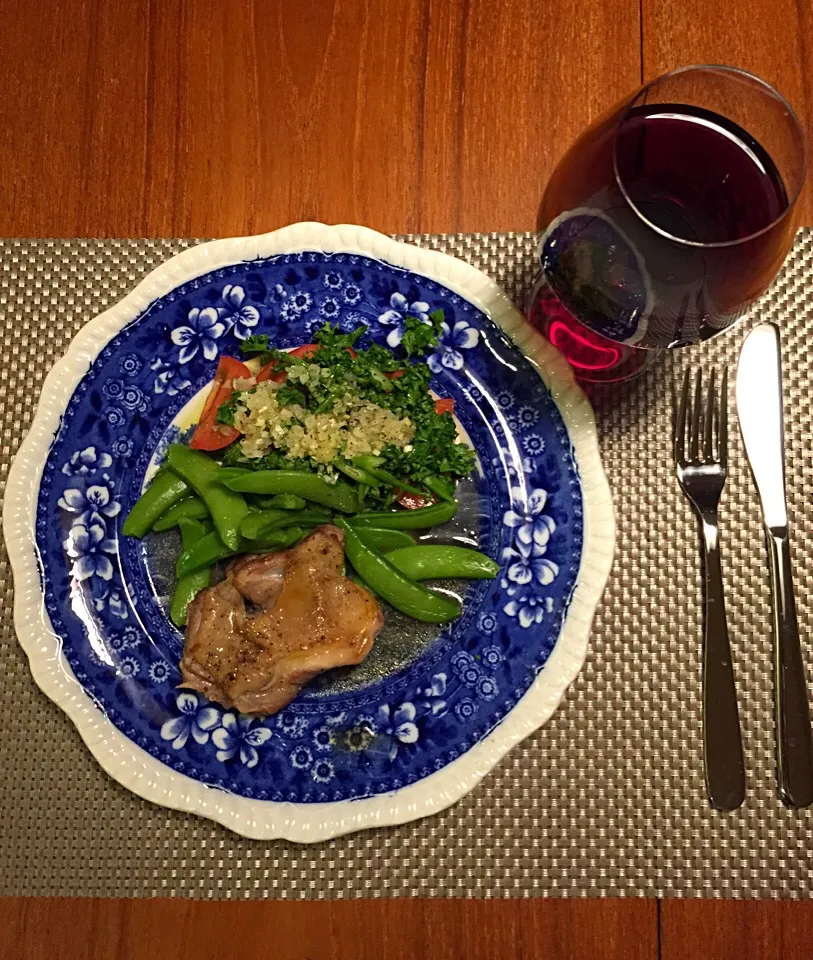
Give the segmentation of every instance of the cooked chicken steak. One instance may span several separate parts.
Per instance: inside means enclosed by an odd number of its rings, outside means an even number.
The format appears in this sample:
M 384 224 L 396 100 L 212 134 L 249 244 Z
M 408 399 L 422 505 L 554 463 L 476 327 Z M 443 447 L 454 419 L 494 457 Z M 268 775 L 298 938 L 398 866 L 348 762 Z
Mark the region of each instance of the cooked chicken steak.
M 291 553 L 304 547 L 308 541 L 304 540 L 295 550 L 258 555 L 248 555 L 235 560 L 230 566 L 228 574 L 237 590 L 250 602 L 261 607 L 271 607 L 275 602 L 283 584 L 287 564 Z M 337 528 L 331 528 L 336 530 L 343 537 L 343 533 Z
M 324 524 L 291 550 L 239 558 L 229 566 L 225 581 L 203 591 L 189 605 L 185 647 L 181 662 L 182 686 L 200 691 L 210 699 L 245 713 L 273 715 L 295 697 L 302 686 L 319 673 L 340 666 L 358 664 L 366 657 L 384 620 L 373 594 L 341 574 L 343 555 L 343 531 L 333 526 Z

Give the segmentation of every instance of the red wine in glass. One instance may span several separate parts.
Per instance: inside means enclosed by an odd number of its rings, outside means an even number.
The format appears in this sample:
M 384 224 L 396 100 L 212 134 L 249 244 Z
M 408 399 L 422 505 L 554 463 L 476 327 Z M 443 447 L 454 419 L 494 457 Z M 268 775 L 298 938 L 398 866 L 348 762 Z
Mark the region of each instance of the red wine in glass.
M 771 283 L 788 251 L 796 228 L 791 210 L 804 178 L 804 141 L 793 112 L 771 88 L 747 74 L 727 68 L 689 68 L 656 81 L 585 133 L 560 163 L 547 188 L 541 210 L 541 275 L 531 299 L 530 318 L 567 357 L 580 379 L 613 382 L 639 373 L 658 349 L 699 342 L 730 326 Z M 723 107 L 738 103 L 736 110 L 710 109 L 715 100 L 704 87 L 709 86 Z M 749 118 L 766 137 L 759 139 L 744 124 Z M 724 97 L 728 81 L 736 85 L 736 96 Z M 680 89 L 689 80 L 696 102 Z M 657 93 L 683 94 L 681 99 L 658 97 Z M 764 140 L 780 148 L 773 153 Z

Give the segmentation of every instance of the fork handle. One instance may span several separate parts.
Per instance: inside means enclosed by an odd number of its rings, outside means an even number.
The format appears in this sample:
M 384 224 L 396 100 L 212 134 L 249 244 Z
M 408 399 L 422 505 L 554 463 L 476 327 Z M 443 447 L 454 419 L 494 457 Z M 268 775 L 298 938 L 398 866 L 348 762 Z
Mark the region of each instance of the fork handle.
M 706 511 L 700 516 L 704 546 L 703 580 L 704 584 L 703 711 L 703 735 L 706 783 L 709 800 L 715 808 L 725 811 L 734 810 L 742 804 L 745 796 L 745 775 L 743 751 L 733 668 L 725 606 L 716 511 Z
M 799 634 L 791 572 L 789 541 L 787 529 L 774 530 L 766 529 L 773 608 L 777 772 L 780 795 L 784 803 L 792 807 L 804 807 L 813 803 L 813 748 L 806 679 Z

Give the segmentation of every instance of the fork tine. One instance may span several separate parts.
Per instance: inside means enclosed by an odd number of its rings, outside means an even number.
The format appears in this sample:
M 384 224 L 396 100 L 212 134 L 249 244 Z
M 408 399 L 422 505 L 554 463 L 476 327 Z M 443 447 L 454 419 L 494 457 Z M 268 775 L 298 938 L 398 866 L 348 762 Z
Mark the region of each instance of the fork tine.
M 719 402 L 719 427 L 718 432 L 719 462 L 724 469 L 727 465 L 728 421 L 728 369 L 726 365 L 722 372 L 721 386 Z
M 715 430 L 717 415 L 717 406 L 715 390 L 715 380 L 716 370 L 712 368 L 709 380 L 704 428 L 703 453 L 703 460 L 709 462 L 714 460 L 714 442 L 716 430 Z
M 673 387 L 673 440 L 674 456 L 677 463 L 685 462 L 687 409 L 689 404 L 690 376 L 689 368 L 685 372 L 679 399 L 675 399 Z
M 690 450 L 690 459 L 696 462 L 699 458 L 700 440 L 703 410 L 702 395 L 702 369 L 698 368 L 696 374 L 695 382 L 694 401 L 692 412 Z

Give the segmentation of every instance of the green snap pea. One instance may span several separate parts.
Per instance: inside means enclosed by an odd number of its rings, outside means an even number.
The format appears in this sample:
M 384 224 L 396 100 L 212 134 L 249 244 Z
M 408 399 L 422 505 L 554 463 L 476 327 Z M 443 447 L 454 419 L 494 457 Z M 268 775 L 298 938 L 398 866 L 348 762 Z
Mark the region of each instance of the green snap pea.
M 208 587 L 211 582 L 211 566 L 207 566 L 178 578 L 170 607 L 170 618 L 175 625 L 180 628 L 186 624 L 189 604 L 200 591 Z M 184 549 L 191 548 L 207 535 L 207 529 L 205 525 L 193 519 L 182 517 L 178 520 Z
M 319 511 L 313 511 L 306 509 L 295 513 L 289 511 L 277 510 L 262 511 L 245 518 L 241 524 L 241 533 L 245 538 L 253 540 L 264 536 L 267 531 L 292 526 L 315 526 L 327 522 L 329 518 Z
M 255 540 L 241 540 L 238 550 L 232 550 L 224 545 L 216 531 L 210 532 L 180 554 L 176 565 L 176 572 L 179 577 L 210 567 L 220 560 L 227 559 L 238 554 L 280 550 L 295 544 L 313 528 L 309 526 L 297 526 L 269 530 Z
M 240 533 L 242 537 L 253 540 L 258 538 L 264 531 L 274 526 L 277 521 L 286 520 L 293 524 L 297 521 L 286 510 L 270 509 L 253 512 L 244 517 L 240 524 Z
M 223 483 L 228 479 L 232 479 L 240 476 L 244 476 L 253 472 L 245 468 L 235 467 L 219 466 L 219 471 L 217 477 L 218 482 Z
M 499 571 L 499 565 L 489 557 L 478 551 L 464 547 L 429 544 L 420 544 L 393 550 L 386 553 L 386 558 L 402 573 L 415 580 L 447 578 L 484 579 L 494 579 Z
M 380 466 L 381 462 L 381 458 L 370 456 L 358 456 L 353 459 L 353 465 L 367 472 L 377 480 L 391 487 L 395 487 L 408 492 L 419 495 L 424 495 L 425 491 L 407 483 L 400 479 L 390 472 Z
M 414 546 L 414 540 L 406 531 L 382 528 L 359 526 L 354 526 L 355 532 L 365 545 L 380 551 L 387 551 Z
M 248 504 L 250 509 L 256 512 L 267 509 L 282 509 L 278 503 L 271 504 L 273 497 L 264 497 L 256 495 L 244 494 L 245 498 Z
M 385 512 L 374 512 L 359 514 L 350 518 L 350 522 L 356 527 L 373 527 L 404 530 L 428 528 L 445 523 L 455 515 L 458 505 L 456 501 L 450 501 L 416 509 L 402 509 Z
M 345 552 L 356 572 L 375 594 L 383 598 L 397 609 L 413 618 L 424 622 L 445 623 L 459 616 L 462 611 L 459 601 L 427 588 L 405 576 L 382 554 L 368 547 L 361 541 L 353 527 L 343 518 L 337 518 L 336 522 L 345 532 Z
M 274 551 L 289 548 L 297 543 L 313 529 L 309 526 L 293 526 L 274 529 L 264 534 L 262 538 L 253 542 L 252 549 L 256 551 Z
M 358 500 L 355 492 L 350 485 L 342 481 L 330 484 L 317 475 L 294 471 L 270 470 L 250 472 L 248 475 L 224 480 L 225 484 L 230 490 L 245 493 L 265 494 L 292 493 L 305 499 L 347 513 L 354 513 L 358 507 Z
M 217 476 L 221 468 L 216 462 L 205 454 L 180 444 L 174 444 L 169 447 L 167 458 L 170 467 L 180 475 L 195 491 L 201 498 L 208 508 L 222 543 L 236 553 L 240 545 L 239 524 L 249 511 L 245 500 L 240 494 L 218 482 Z
M 271 497 L 259 499 L 260 505 L 265 508 L 278 509 L 292 511 L 301 510 L 306 506 L 306 502 L 303 498 L 296 495 L 288 493 L 289 494 L 277 494 Z
M 366 470 L 360 467 L 343 460 L 337 459 L 333 461 L 333 466 L 338 470 L 357 483 L 370 487 L 377 487 L 381 481 Z
M 430 491 L 439 497 L 444 500 L 450 501 L 454 500 L 455 485 L 439 477 L 434 476 L 430 476 L 425 478 L 423 482 Z
M 305 526 L 312 525 L 314 526 L 331 522 L 331 516 L 317 509 L 305 509 L 294 514 L 288 512 L 284 512 L 284 516 L 272 526 L 274 527 L 282 527 L 296 525 Z
M 225 559 L 238 553 L 240 549 L 232 549 L 224 544 L 215 530 L 214 530 L 201 538 L 189 547 L 184 549 L 179 556 L 176 565 L 176 573 L 179 578 L 211 566 L 220 560 Z M 239 546 L 243 547 L 242 540 Z
M 157 532 L 164 531 L 179 525 L 180 520 L 184 519 L 191 520 L 201 520 L 209 517 L 209 511 L 201 499 L 194 495 L 190 495 L 179 501 L 160 516 L 153 525 L 152 529 Z
M 154 478 L 135 504 L 122 525 L 122 534 L 139 538 L 143 537 L 164 512 L 190 492 L 188 483 L 176 473 L 169 470 L 161 470 Z

